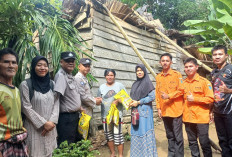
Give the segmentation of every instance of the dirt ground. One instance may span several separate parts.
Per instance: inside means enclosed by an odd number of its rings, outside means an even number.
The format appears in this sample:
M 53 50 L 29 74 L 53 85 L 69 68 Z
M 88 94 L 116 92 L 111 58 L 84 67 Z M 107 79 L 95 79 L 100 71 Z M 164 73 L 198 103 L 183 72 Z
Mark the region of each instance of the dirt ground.
M 168 145 L 168 140 L 167 142 L 164 126 L 162 122 L 160 125 L 155 126 L 156 142 L 157 146 L 158 154 L 159 157 L 167 157 Z M 184 144 L 185 157 L 191 157 L 191 153 L 188 144 L 187 137 L 184 126 L 183 126 Z M 212 124 L 210 124 L 209 135 L 211 140 L 215 142 L 218 146 L 218 141 L 215 127 L 214 123 Z M 106 145 L 101 147 L 98 150 L 100 153 L 99 157 L 108 157 L 110 156 L 110 152 L 107 146 Z M 126 141 L 124 145 L 124 157 L 129 157 L 130 155 L 130 141 Z M 216 151 L 216 150 L 212 148 L 213 153 L 213 157 L 219 157 L 221 156 L 219 151 Z M 202 153 L 201 151 L 201 156 L 203 156 Z

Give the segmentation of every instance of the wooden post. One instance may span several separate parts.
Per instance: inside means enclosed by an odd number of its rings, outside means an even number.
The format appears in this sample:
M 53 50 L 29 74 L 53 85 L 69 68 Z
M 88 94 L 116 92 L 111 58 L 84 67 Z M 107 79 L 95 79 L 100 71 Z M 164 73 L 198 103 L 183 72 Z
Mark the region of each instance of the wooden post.
M 102 5 L 103 7 L 106 11 L 111 19 L 118 28 L 122 34 L 129 44 L 133 49 L 143 63 L 148 70 L 149 70 L 155 79 L 156 75 L 152 68 L 150 66 L 146 61 L 139 51 L 138 50 L 134 45 L 130 39 L 128 37 L 125 31 L 124 30 L 119 24 L 111 13 L 108 9 L 103 3 Z
M 154 26 L 154 29 L 156 32 L 170 43 L 180 51 L 189 57 L 196 58 L 190 54 L 185 50 L 178 45 L 173 41 L 166 36 L 166 35 L 161 32 L 156 28 Z M 196 59 L 199 65 L 201 66 L 208 71 L 211 72 L 212 70 L 211 68 L 200 61 L 201 60 Z M 148 24 L 148 21 L 146 20 L 135 11 L 134 12 L 144 23 Z

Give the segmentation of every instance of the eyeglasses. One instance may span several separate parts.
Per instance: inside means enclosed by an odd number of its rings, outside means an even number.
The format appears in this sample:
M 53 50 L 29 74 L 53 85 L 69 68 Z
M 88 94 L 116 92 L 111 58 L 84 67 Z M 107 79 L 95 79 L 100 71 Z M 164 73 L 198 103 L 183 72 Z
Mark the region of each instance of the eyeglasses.
M 74 63 L 75 61 L 75 59 L 70 58 L 69 59 L 65 59 L 63 60 L 67 63 Z

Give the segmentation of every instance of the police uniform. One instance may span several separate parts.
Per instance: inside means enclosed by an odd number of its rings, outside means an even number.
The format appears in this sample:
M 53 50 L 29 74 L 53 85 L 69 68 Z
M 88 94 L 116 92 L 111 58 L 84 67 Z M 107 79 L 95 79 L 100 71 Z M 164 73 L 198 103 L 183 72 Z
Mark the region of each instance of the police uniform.
M 74 143 L 80 140 L 81 138 L 77 131 L 79 118 L 79 113 L 81 106 L 81 102 L 80 93 L 79 93 L 77 84 L 73 75 L 66 73 L 61 67 L 57 73 L 54 80 L 55 82 L 54 91 L 58 93 L 60 93 L 60 111 L 58 123 L 57 127 L 58 137 L 58 146 L 61 143 L 66 140 L 70 143 Z M 61 59 L 67 59 L 71 58 L 76 59 L 76 57 L 75 53 L 71 52 L 64 52 L 62 53 L 61 54 Z
M 77 83 L 80 95 L 81 95 L 81 104 L 83 109 L 85 109 L 86 113 L 92 117 L 93 115 L 93 107 L 94 109 L 96 105 L 96 101 L 90 89 L 89 82 L 88 84 L 88 79 L 80 72 L 78 72 L 75 77 L 75 79 Z M 91 60 L 88 58 L 81 58 L 79 62 L 80 64 L 85 65 L 91 65 Z M 93 132 L 93 120 L 90 120 L 90 125 L 89 134 L 92 134 Z
M 91 89 L 90 91 L 90 87 L 88 83 L 88 80 L 82 73 L 78 72 L 75 77 L 81 97 L 81 99 L 82 107 L 86 110 L 86 114 L 87 114 L 91 116 L 93 115 L 92 110 L 95 106 L 96 105 L 96 101 L 92 94 Z
M 89 82 L 88 84 L 88 79 L 80 72 L 78 72 L 75 77 L 81 97 L 81 99 L 82 107 L 86 110 L 86 114 L 92 116 L 93 112 L 93 107 L 94 109 L 96 105 L 96 101 L 90 89 Z M 85 65 L 91 65 L 91 59 L 87 58 L 81 58 L 79 62 L 80 64 Z

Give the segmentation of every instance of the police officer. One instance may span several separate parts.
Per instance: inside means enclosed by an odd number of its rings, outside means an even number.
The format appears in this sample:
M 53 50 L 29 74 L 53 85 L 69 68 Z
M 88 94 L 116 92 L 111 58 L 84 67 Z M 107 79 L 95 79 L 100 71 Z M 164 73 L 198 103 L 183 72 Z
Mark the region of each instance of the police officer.
M 89 85 L 88 80 L 86 77 L 86 76 L 90 71 L 91 61 L 92 63 L 91 59 L 87 58 L 81 58 L 79 62 L 78 70 L 79 68 L 79 70 L 75 77 L 81 97 L 82 107 L 85 110 L 86 114 L 90 115 L 92 118 L 93 112 L 93 107 L 94 109 L 96 105 L 100 105 L 102 100 L 102 98 L 98 97 L 94 98 Z M 90 127 L 93 126 L 93 122 L 91 119 L 90 124 L 90 126 L 89 133 L 92 134 L 94 128 Z
M 77 82 L 78 88 L 81 96 L 81 100 L 83 109 L 85 109 L 86 113 L 87 114 L 91 116 L 92 116 L 92 112 L 95 105 L 100 105 L 102 98 L 98 97 L 94 98 L 89 86 L 88 79 L 87 80 L 86 76 L 89 72 L 90 71 L 91 59 L 87 58 L 81 58 L 79 62 L 78 70 L 79 68 L 79 70 L 75 77 L 75 79 Z
M 73 71 L 75 67 L 76 54 L 73 52 L 62 52 L 61 54 L 61 58 L 60 63 L 61 67 L 55 76 L 55 83 L 54 90 L 58 93 L 60 100 L 60 111 L 58 123 L 57 127 L 58 137 L 58 145 L 67 139 L 68 143 L 74 143 L 80 140 L 81 138 L 82 137 L 78 134 L 77 127 L 78 129 L 79 114 L 82 108 L 81 107 L 81 100 L 80 95 L 77 84 L 75 80 L 75 78 L 72 74 Z

